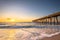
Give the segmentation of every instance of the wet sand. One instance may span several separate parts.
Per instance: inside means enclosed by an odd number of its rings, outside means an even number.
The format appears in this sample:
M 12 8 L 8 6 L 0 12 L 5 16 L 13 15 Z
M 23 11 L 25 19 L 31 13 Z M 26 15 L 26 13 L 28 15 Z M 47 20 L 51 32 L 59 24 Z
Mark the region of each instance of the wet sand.
M 60 40 L 60 34 L 53 36 L 48 38 L 48 37 L 41 39 L 44 40 Z

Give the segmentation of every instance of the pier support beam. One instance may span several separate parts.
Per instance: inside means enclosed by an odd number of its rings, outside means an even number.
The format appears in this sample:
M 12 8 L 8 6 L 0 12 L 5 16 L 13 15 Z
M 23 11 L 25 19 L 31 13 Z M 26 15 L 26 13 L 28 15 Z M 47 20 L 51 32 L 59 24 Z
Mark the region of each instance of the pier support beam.
M 52 25 L 52 16 L 50 19 L 50 25 Z
M 55 16 L 54 18 L 54 26 L 55 24 Z
M 48 17 L 48 23 L 50 26 L 50 21 Z
M 47 25 L 47 19 L 45 19 L 45 25 Z
M 57 26 L 59 24 L 58 21 L 58 15 L 56 18 Z

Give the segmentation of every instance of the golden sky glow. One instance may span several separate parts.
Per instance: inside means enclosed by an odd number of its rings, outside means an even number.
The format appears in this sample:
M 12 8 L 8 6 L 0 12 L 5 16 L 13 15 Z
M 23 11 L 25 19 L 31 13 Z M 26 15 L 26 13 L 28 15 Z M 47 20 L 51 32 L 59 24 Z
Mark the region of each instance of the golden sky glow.
M 30 22 L 35 19 L 38 18 L 48 15 L 52 13 L 60 11 L 59 9 L 60 7 L 59 2 L 60 4 L 60 1 L 55 0 L 57 1 L 52 0 L 54 1 L 40 1 L 42 0 L 38 1 L 20 1 L 22 0 L 18 1 L 17 0 L 15 1 L 11 1 L 13 0 L 7 1 L 8 0 L 4 1 L 3 0 L 1 1 L 0 2 L 0 19 L 2 17 L 4 18 L 0 20 L 0 22 Z M 7 19 L 7 18 L 12 18 L 8 20 Z
M 20 18 L 22 19 L 12 18 L 0 18 L 0 22 L 31 22 L 33 20 L 29 18 L 28 19 L 26 18 L 24 19 Z

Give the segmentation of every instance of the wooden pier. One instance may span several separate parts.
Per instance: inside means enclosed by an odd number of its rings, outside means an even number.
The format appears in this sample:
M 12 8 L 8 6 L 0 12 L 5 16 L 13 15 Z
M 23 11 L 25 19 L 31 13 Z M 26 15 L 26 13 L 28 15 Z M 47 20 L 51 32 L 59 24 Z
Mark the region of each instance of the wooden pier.
M 44 17 L 33 20 L 32 22 L 39 22 L 41 24 L 48 24 L 52 25 L 52 24 L 56 25 L 60 25 L 60 12 L 56 12 L 56 13 L 51 14 L 47 16 L 44 16 Z

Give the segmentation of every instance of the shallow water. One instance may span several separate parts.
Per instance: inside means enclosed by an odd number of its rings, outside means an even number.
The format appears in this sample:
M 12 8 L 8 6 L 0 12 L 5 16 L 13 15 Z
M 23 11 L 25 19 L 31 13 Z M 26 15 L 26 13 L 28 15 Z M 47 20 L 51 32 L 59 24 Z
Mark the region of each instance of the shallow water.
M 38 23 L 17 23 L 12 25 L 10 22 L 9 24 L 1 25 L 0 26 L 0 40 L 40 40 L 46 37 L 51 37 L 60 33 L 60 26 L 58 25 L 41 25 Z
M 21 28 L 17 29 L 0 29 L 0 40 L 36 40 L 43 39 L 45 37 L 51 37 L 60 33 L 60 31 L 53 29 L 48 29 L 42 28 L 44 29 L 36 28 Z

